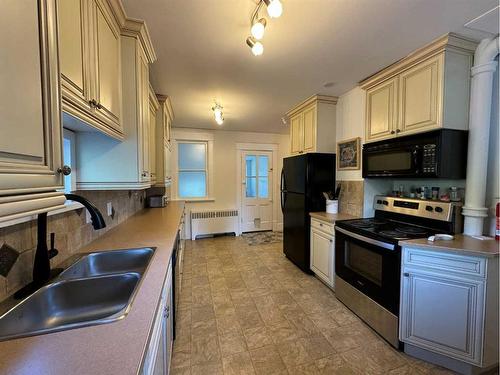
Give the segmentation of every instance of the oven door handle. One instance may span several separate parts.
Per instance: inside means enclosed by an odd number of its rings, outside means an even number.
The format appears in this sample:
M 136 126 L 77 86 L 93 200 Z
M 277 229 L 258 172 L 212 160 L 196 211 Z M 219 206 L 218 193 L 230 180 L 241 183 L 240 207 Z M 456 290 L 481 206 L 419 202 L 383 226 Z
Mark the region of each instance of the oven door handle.
M 388 243 L 372 239 L 346 230 L 337 226 L 336 225 L 335 230 L 346 235 L 361 241 L 390 250 L 395 250 L 395 245 L 393 244 Z

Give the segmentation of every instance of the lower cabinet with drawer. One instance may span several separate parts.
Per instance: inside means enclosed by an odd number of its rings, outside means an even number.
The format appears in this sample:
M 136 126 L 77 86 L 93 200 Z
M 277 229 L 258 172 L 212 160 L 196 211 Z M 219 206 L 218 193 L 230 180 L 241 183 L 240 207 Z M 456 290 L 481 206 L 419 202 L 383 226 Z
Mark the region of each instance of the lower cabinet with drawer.
M 173 305 L 172 282 L 172 262 L 170 262 L 157 309 L 149 339 L 139 374 L 146 375 L 168 375 L 169 373 L 172 354 L 174 331 L 173 333 Z
M 335 253 L 334 248 L 335 244 L 334 237 L 334 227 L 332 224 L 320 221 L 321 220 L 311 219 L 310 248 L 311 252 L 310 261 L 310 267 L 317 277 L 334 290 L 334 255 Z
M 405 351 L 409 354 L 447 367 L 462 373 L 481 373 L 480 369 L 498 365 L 498 258 L 488 258 L 443 252 L 432 249 L 422 249 L 403 246 L 400 315 L 400 340 L 405 343 Z

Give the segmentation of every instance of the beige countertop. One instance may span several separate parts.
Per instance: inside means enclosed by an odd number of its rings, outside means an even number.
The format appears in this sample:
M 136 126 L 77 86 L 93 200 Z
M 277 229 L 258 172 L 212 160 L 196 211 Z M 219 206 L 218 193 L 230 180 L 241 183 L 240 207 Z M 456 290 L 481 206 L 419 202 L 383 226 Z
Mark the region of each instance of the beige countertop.
M 310 215 L 312 217 L 333 224 L 335 223 L 335 221 L 354 219 L 357 219 L 358 217 L 347 214 L 340 213 L 336 214 L 332 214 L 324 212 L 311 212 Z
M 452 252 L 465 255 L 477 255 L 485 257 L 495 257 L 499 256 L 499 242 L 495 240 L 481 240 L 468 236 L 459 234 L 461 235 L 455 235 L 454 240 L 438 240 L 433 242 L 426 239 L 419 239 L 399 241 L 399 245 L 406 247 L 414 247 L 438 250 Z
M 92 375 L 105 374 L 136 375 L 140 364 L 160 295 L 168 264 L 171 255 L 184 206 L 184 202 L 169 202 L 167 207 L 142 210 L 85 247 L 80 251 L 87 252 L 99 250 L 139 247 L 156 247 L 156 251 L 142 280 L 128 315 L 122 320 L 107 324 L 0 342 L 0 374 L 49 374 L 53 375 L 64 374 Z

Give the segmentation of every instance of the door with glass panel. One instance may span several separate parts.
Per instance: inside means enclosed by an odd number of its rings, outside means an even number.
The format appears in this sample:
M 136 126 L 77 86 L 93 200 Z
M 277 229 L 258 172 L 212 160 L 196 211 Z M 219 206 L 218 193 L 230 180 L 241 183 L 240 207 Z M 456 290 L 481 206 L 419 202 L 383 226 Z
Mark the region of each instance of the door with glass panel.
M 242 153 L 242 186 L 241 231 L 246 232 L 272 230 L 273 206 L 272 181 L 272 152 L 254 151 L 246 151 Z

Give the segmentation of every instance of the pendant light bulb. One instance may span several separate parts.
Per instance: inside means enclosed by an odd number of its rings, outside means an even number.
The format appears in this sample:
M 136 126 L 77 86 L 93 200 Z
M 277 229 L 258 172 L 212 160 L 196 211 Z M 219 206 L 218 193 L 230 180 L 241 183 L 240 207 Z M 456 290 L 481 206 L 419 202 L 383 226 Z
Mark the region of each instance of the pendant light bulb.
M 281 0 L 264 0 L 264 1 L 267 6 L 267 11 L 270 17 L 273 18 L 277 18 L 281 16 L 283 11 L 283 7 L 280 1 Z
M 252 52 L 255 56 L 259 56 L 263 54 L 264 48 L 263 44 L 252 37 L 248 37 L 246 41 L 247 45 L 251 48 Z
M 266 24 L 267 23 L 265 19 L 266 18 L 261 18 L 252 25 L 251 29 L 251 33 L 254 38 L 258 40 L 262 39 L 264 35 Z
M 216 103 L 215 104 L 213 108 L 212 106 L 213 113 L 214 111 L 214 116 L 215 120 L 218 125 L 222 125 L 224 120 L 222 111 L 223 107 L 220 104 Z

